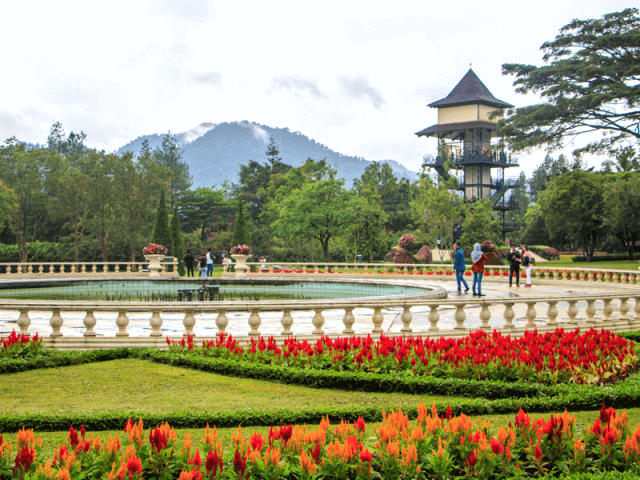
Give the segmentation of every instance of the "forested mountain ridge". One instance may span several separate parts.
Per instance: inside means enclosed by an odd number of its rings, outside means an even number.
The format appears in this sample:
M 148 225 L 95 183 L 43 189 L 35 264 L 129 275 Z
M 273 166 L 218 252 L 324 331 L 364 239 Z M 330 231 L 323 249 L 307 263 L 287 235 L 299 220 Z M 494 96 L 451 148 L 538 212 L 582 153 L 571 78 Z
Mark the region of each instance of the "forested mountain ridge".
M 237 184 L 238 178 L 239 166 L 250 161 L 266 162 L 265 152 L 271 136 L 275 139 L 283 162 L 298 168 L 309 158 L 316 160 L 327 158 L 330 165 L 337 167 L 338 177 L 346 179 L 346 186 L 350 188 L 354 179 L 361 176 L 370 161 L 365 159 L 341 154 L 334 151 L 299 132 L 292 132 L 287 128 L 274 128 L 246 121 L 215 124 L 204 123 L 186 132 L 175 135 L 181 145 L 183 152 L 183 160 L 189 167 L 194 187 L 203 187 L 222 184 L 226 179 Z M 143 140 L 147 140 L 153 150 L 161 145 L 164 134 L 153 134 L 139 137 L 118 149 L 117 154 L 123 154 L 126 150 L 139 155 Z M 393 160 L 384 160 L 391 166 L 396 177 L 417 180 L 418 175 Z

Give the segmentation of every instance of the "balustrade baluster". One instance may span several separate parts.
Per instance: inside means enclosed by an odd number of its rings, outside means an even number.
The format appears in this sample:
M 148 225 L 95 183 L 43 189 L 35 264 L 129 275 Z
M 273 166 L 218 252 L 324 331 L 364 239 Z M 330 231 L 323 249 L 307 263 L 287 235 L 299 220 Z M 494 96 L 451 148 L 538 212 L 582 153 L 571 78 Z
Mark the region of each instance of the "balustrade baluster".
M 217 314 L 216 321 L 216 325 L 218 329 L 218 333 L 226 333 L 226 329 L 228 325 L 229 321 L 227 315 L 226 317 L 227 309 L 222 308 L 220 308 L 216 310 Z
M 150 337 L 157 337 L 162 336 L 161 329 L 163 322 L 159 309 L 153 309 L 151 317 L 149 321 L 151 329 Z
M 32 264 L 28 264 L 27 268 L 27 272 L 28 274 L 32 274 L 33 272 L 33 266 Z
M 324 309 L 322 308 L 315 308 L 312 310 L 316 313 L 312 319 L 312 323 L 314 327 L 312 334 L 317 335 L 324 335 L 322 328 L 325 322 L 325 318 L 323 317 L 322 313 Z
M 96 274 L 97 272 L 97 264 L 93 263 L 95 264 L 92 264 L 92 273 Z
M 437 309 L 438 309 L 438 305 L 429 305 L 430 311 L 428 316 L 428 320 L 430 324 L 429 331 L 439 331 L 439 327 L 437 326 L 440 318 L 440 315 Z
M 41 274 L 45 273 L 44 272 L 43 264 L 40 264 L 38 269 L 38 273 Z
M 587 306 L 585 310 L 586 316 L 587 314 L 586 326 L 595 327 L 596 323 L 595 318 L 597 311 L 595 304 L 596 299 L 587 299 Z
M 291 314 L 292 309 L 283 309 L 283 315 L 281 320 L 281 324 L 283 328 L 281 335 L 287 336 L 291 336 L 293 333 L 291 329 L 294 322 L 293 318 Z
M 127 337 L 130 335 L 127 331 L 127 327 L 129 323 L 128 317 L 126 313 L 128 309 L 117 309 L 118 314 L 115 321 L 119 331 L 115 333 L 117 337 Z
M 372 322 L 374 325 L 373 333 L 382 333 L 383 331 L 382 326 L 384 319 L 383 315 L 381 311 L 383 307 L 373 307 L 374 309 L 374 313 L 372 317 Z
M 535 320 L 537 313 L 535 309 L 535 306 L 537 302 L 526 302 L 527 306 L 526 314 L 527 322 L 525 326 L 525 328 L 530 329 L 536 328 Z
M 131 273 L 132 269 L 132 267 L 130 263 L 127 263 L 126 270 L 127 273 Z
M 605 328 L 609 328 L 610 327 L 610 323 L 612 319 L 613 308 L 611 304 L 612 300 L 613 299 L 603 299 L 604 304 L 602 310 L 605 324 Z
M 17 324 L 19 328 L 22 335 L 29 336 L 28 330 L 31 323 L 30 318 L 28 314 L 29 309 L 19 309 L 19 316 L 17 320 Z
M 115 264 L 114 271 L 114 273 L 119 273 L 119 264 Z
M 96 333 L 94 330 L 95 324 L 96 326 L 97 321 L 94 315 L 94 309 L 88 309 L 84 318 L 83 323 L 85 327 L 85 331 L 82 336 L 89 337 L 95 337 Z
M 505 323 L 502 328 L 505 329 L 509 330 L 514 329 L 513 319 L 515 318 L 515 313 L 513 307 L 514 303 L 505 303 L 505 310 L 503 314 L 504 320 L 505 318 Z
M 355 322 L 355 318 L 353 314 L 353 308 L 345 307 L 345 314 L 342 321 L 345 327 L 342 333 L 345 334 L 350 335 L 354 334 L 353 326 Z
M 479 316 L 481 323 L 480 329 L 485 330 L 490 330 L 489 322 L 491 318 L 491 312 L 489 308 L 490 304 L 491 303 L 483 303 L 482 306 Z
M 465 304 L 456 304 L 456 311 L 454 315 L 454 319 L 456 323 L 454 330 L 461 330 L 465 329 L 464 325 L 464 321 L 466 320 Z
M 61 316 L 61 309 L 54 307 L 52 315 L 49 322 L 52 329 L 51 337 L 59 337 L 63 335 L 60 330 L 63 325 L 63 319 Z
M 183 333 L 183 337 L 187 337 L 190 336 L 195 337 L 195 333 L 193 331 L 196 323 L 196 319 L 194 315 L 195 309 L 193 308 L 185 308 L 185 315 L 183 319 L 183 324 L 185 328 L 185 332 Z
M 633 320 L 636 324 L 640 323 L 640 296 L 638 297 L 634 297 L 634 315 Z
M 557 307 L 557 301 L 549 301 L 548 304 L 547 314 L 548 320 L 547 325 L 550 326 L 558 326 L 557 317 L 559 313 Z
M 255 309 L 250 309 L 250 315 L 248 321 L 251 331 L 250 329 L 249 336 L 260 336 L 259 328 L 261 324 L 261 319 L 259 314 L 259 310 L 254 308 Z
M 619 312 L 620 312 L 619 321 L 623 323 L 623 324 L 632 323 L 631 319 L 628 317 L 628 313 L 630 309 L 630 307 L 628 303 L 628 298 L 624 297 L 620 299 Z
M 162 263 L 161 266 L 161 274 L 166 274 L 167 272 L 167 267 L 166 263 Z
M 597 279 L 600 283 L 603 280 L 604 276 L 603 277 L 603 273 L 602 271 L 598 271 L 597 274 Z
M 412 315 L 410 310 L 410 306 L 405 305 L 404 307 L 403 305 L 403 312 L 401 316 L 401 319 L 403 326 L 401 329 L 401 333 L 411 333 L 413 329 L 409 328 L 412 321 Z
M 576 318 L 578 313 L 578 309 L 576 305 L 577 304 L 577 300 L 568 300 L 569 306 L 567 310 L 567 314 L 569 318 L 567 322 L 567 325 L 572 327 L 574 328 L 578 326 L 578 323 Z
M 365 264 L 363 273 L 365 274 L 369 274 L 368 264 Z

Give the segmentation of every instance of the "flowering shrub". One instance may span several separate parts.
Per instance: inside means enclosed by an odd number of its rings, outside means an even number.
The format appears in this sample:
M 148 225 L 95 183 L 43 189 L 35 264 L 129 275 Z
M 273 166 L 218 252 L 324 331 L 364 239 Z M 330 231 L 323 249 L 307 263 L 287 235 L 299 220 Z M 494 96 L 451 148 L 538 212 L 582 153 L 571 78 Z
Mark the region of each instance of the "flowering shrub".
M 42 344 L 42 340 L 37 333 L 32 337 L 25 335 L 16 333 L 14 329 L 8 337 L 0 339 L 2 343 L 2 348 L 0 351 L 1 357 L 18 358 L 22 358 L 36 356 L 42 353 L 43 349 Z
M 398 244 L 399 248 L 404 249 L 408 249 L 411 244 L 415 242 L 416 242 L 416 238 L 411 234 L 405 234 L 400 237 Z
M 156 254 L 165 255 L 168 253 L 168 249 L 164 246 L 152 243 L 151 243 L 142 249 L 143 256 L 144 255 L 149 255 Z
M 550 384 L 567 383 L 591 384 L 612 383 L 638 369 L 638 358 L 634 350 L 635 344 L 608 330 L 568 331 L 559 328 L 554 332 L 526 332 L 523 337 L 515 339 L 496 330 L 491 335 L 481 330 L 462 338 L 441 338 L 403 337 L 391 338 L 382 335 L 376 342 L 369 336 L 331 339 L 325 336 L 315 342 L 301 341 L 294 338 L 286 338 L 282 346 L 277 345 L 273 337 L 252 339 L 244 349 L 231 335 L 220 334 L 215 342 L 202 342 L 202 348 L 198 348 L 191 337 L 176 342 L 166 339 L 175 351 L 191 351 L 197 354 L 249 362 L 306 368 L 385 373 L 401 373 L 414 375 L 484 380 L 519 381 Z
M 144 478 L 190 480 L 217 479 L 273 479 L 288 478 L 313 479 L 418 478 L 422 479 L 475 478 L 484 479 L 553 477 L 563 473 L 608 472 L 623 469 L 627 472 L 640 474 L 640 427 L 630 428 L 627 413 L 603 406 L 593 425 L 578 434 L 575 417 L 566 412 L 533 421 L 521 408 L 508 427 L 491 430 L 491 422 L 481 419 L 474 423 L 467 415 L 454 416 L 449 408 L 439 414 L 434 404 L 430 409 L 420 403 L 417 417 L 413 422 L 400 410 L 384 413 L 380 425 L 368 426 L 362 417 L 352 424 L 343 420 L 334 424 L 325 416 L 317 426 L 282 425 L 270 428 L 266 436 L 258 432 L 247 434 L 239 427 L 226 452 L 215 428 L 207 427 L 201 440 L 194 439 L 189 431 L 180 442 L 174 430 L 168 423 L 145 430 L 142 420 L 135 422 L 131 419 L 126 423 L 121 438 L 117 433 L 104 441 L 98 436 L 88 436 L 83 426 L 78 433 L 71 425 L 65 442 L 48 457 L 43 454 L 41 438 L 36 438 L 32 430 L 20 430 L 16 446 L 0 438 L 0 477 L 46 480 L 91 478 L 112 479 L 139 479 Z
M 559 251 L 552 247 L 548 247 L 542 252 L 541 256 L 548 260 L 553 260 L 558 259 L 560 255 Z
M 419 260 L 424 261 L 428 263 L 432 263 L 432 253 L 429 247 L 430 246 L 425 245 L 417 252 L 416 256 Z
M 415 261 L 411 252 L 402 249 L 398 249 L 393 251 L 394 254 L 393 263 L 398 264 L 414 264 Z
M 242 244 L 244 245 L 238 245 L 231 248 L 230 252 L 233 256 L 234 254 L 241 255 L 251 255 L 251 249 L 249 246 Z

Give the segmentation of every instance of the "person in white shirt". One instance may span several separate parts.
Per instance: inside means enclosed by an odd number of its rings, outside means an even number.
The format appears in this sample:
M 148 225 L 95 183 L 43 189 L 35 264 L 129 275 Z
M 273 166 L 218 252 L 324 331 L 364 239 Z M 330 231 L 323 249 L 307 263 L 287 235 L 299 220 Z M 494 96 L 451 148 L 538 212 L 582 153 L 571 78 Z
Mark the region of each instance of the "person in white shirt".
M 213 272 L 213 257 L 211 252 L 211 248 L 208 248 L 208 251 L 206 255 L 207 269 L 207 275 L 208 277 L 212 276 Z

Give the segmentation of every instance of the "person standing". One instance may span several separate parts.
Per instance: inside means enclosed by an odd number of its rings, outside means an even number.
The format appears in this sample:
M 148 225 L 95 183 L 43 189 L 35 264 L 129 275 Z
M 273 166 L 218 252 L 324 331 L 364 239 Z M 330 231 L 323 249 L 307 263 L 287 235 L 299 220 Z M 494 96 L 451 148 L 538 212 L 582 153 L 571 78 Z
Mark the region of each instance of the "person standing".
M 473 264 L 472 266 L 473 278 L 473 296 L 486 296 L 481 293 L 481 284 L 483 276 L 485 270 L 484 266 L 484 262 L 488 260 L 488 257 L 482 252 L 482 248 L 480 244 L 476 243 L 473 250 L 471 255 Z M 476 284 L 477 286 L 477 294 L 476 291 Z
M 193 277 L 194 275 L 194 264 L 195 260 L 190 250 L 189 251 L 188 249 L 187 254 L 184 258 L 183 262 L 185 265 L 187 269 L 187 276 L 189 276 Z
M 522 261 L 522 265 L 525 269 L 526 275 L 526 283 L 524 287 L 531 288 L 531 277 L 532 267 L 534 260 L 528 249 L 529 248 L 525 245 L 522 246 L 523 252 Z
M 519 287 L 520 271 L 520 266 L 522 262 L 522 259 L 520 255 L 516 250 L 515 245 L 511 245 L 510 251 L 507 255 L 507 260 L 510 266 L 509 271 L 509 287 L 512 287 L 512 281 L 515 274 L 516 287 Z
M 461 248 L 460 242 L 456 242 L 454 246 L 455 250 L 454 265 L 454 269 L 456 273 L 457 291 L 460 295 L 462 293 L 461 288 L 461 282 L 465 287 L 465 293 L 469 292 L 469 287 L 465 279 L 464 280 L 464 275 L 466 268 L 464 257 L 464 252 Z
M 213 257 L 212 253 L 211 248 L 208 248 L 208 251 L 206 255 L 207 271 L 207 277 L 211 277 L 213 273 Z
M 206 277 L 207 275 L 207 265 L 206 258 L 203 256 L 198 259 L 200 267 L 200 277 Z

